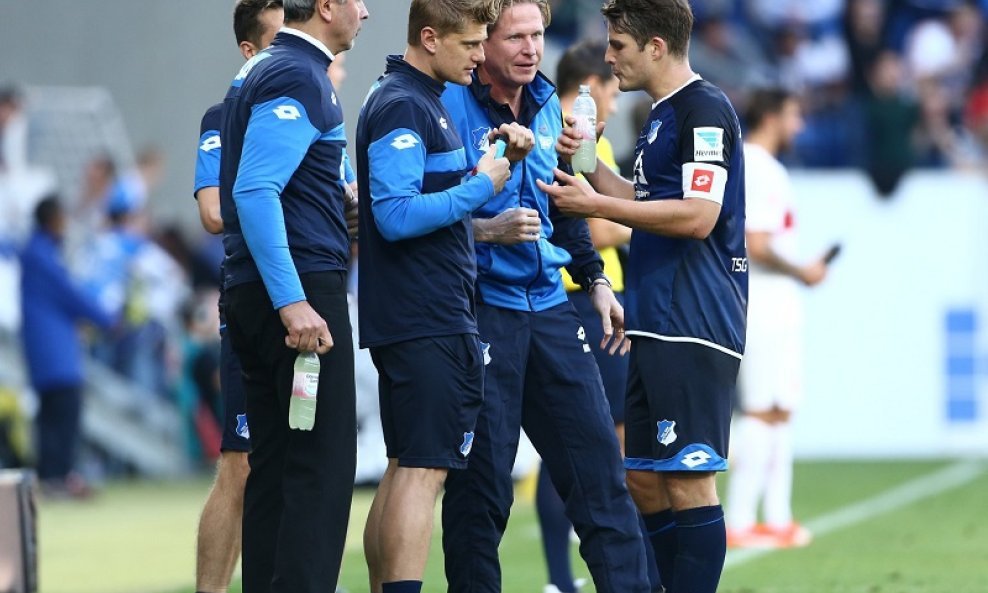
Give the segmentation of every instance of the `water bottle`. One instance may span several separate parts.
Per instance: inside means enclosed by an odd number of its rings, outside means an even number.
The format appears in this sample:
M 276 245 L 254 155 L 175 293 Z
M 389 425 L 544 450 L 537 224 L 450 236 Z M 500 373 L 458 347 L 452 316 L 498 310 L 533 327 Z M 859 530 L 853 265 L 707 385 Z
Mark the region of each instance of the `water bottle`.
M 294 371 L 289 410 L 289 425 L 291 429 L 303 430 L 307 431 L 312 430 L 315 420 L 320 367 L 320 360 L 315 352 L 302 352 L 297 356 L 294 366 Z
M 597 162 L 596 149 L 596 139 L 597 107 L 590 93 L 590 85 L 580 85 L 579 94 L 574 103 L 572 115 L 575 119 L 574 129 L 583 137 L 580 145 L 572 159 L 572 166 L 575 174 L 595 172 Z

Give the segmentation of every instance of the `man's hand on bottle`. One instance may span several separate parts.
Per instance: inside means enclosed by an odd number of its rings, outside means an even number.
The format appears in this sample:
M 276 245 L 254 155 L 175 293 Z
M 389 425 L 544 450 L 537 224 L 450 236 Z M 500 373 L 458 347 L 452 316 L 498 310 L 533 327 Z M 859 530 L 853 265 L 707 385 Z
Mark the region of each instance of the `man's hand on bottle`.
M 570 164 L 582 141 L 582 134 L 575 127 L 576 119 L 572 116 L 566 116 L 564 120 L 565 124 L 556 144 L 556 150 L 560 158 L 568 164 Z M 606 126 L 606 122 L 597 122 L 596 129 L 597 139 L 600 139 Z
M 286 346 L 303 352 L 310 351 L 321 355 L 327 353 L 334 345 L 329 329 L 324 319 L 305 301 L 300 301 L 278 309 L 280 318 L 287 331 L 285 342 Z
M 503 124 L 490 132 L 488 139 L 492 143 L 498 138 L 504 141 L 506 145 L 504 156 L 512 163 L 522 161 L 531 151 L 535 145 L 535 141 L 533 133 L 527 128 L 515 122 L 508 124 Z
M 477 164 L 476 170 L 478 174 L 486 174 L 491 180 L 494 186 L 495 192 L 500 192 L 512 174 L 509 166 L 509 162 L 507 158 L 495 156 L 495 148 L 492 144 L 491 146 Z

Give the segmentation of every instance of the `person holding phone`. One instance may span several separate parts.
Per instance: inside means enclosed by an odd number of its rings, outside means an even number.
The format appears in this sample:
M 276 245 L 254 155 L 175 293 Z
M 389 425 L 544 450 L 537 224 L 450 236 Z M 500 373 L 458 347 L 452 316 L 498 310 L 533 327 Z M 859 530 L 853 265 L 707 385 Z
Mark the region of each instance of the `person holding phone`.
M 727 500 L 728 546 L 733 547 L 794 547 L 808 544 L 812 537 L 806 529 L 793 521 L 791 507 L 792 455 L 790 418 L 801 397 L 801 286 L 815 286 L 825 279 L 828 265 L 840 248 L 834 245 L 826 254 L 808 263 L 797 263 L 797 225 L 794 210 L 794 192 L 788 173 L 777 157 L 788 149 L 803 126 L 798 98 L 782 88 L 757 89 L 751 96 L 746 115 L 748 130 L 743 150 L 747 169 L 745 233 L 750 264 L 747 345 L 739 376 L 739 412 L 735 418 L 731 476 Z M 756 522 L 759 501 L 763 504 L 763 523 Z

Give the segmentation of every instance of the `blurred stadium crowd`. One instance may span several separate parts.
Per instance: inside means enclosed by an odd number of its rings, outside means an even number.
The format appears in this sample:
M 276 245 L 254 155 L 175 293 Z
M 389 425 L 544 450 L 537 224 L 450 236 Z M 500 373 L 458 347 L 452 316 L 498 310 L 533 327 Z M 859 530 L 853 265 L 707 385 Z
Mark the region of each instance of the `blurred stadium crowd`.
M 985 41 L 988 0 L 704 0 L 693 3 L 697 21 L 690 54 L 692 68 L 727 92 L 741 113 L 750 89 L 776 83 L 797 90 L 803 101 L 807 124 L 787 160 L 793 166 L 812 168 L 851 168 L 866 171 L 882 195 L 892 195 L 901 176 L 913 168 L 985 169 L 988 159 L 988 53 Z M 87 331 L 84 338 L 89 356 L 128 381 L 135 401 L 154 401 L 176 409 L 183 422 L 181 449 L 189 467 L 206 467 L 218 451 L 220 407 L 218 379 L 219 344 L 216 305 L 222 247 L 220 239 L 195 229 L 161 225 L 150 216 L 148 206 L 156 200 L 157 183 L 168 169 L 160 153 L 152 148 L 135 155 L 94 142 L 76 151 L 72 167 L 52 167 L 50 160 L 38 159 L 34 143 L 38 130 L 57 135 L 57 126 L 32 104 L 32 95 L 11 81 L 0 92 L 0 330 L 2 347 L 17 351 L 21 316 L 20 277 L 34 272 L 20 267 L 18 254 L 30 233 L 34 206 L 44 197 L 57 192 L 70 215 L 64 248 L 65 262 L 82 291 L 101 305 L 117 323 L 107 332 Z M 29 463 L 32 455 L 24 419 L 33 416 L 32 397 L 14 393 L 21 388 L 8 370 L 0 373 L 0 467 Z M 606 36 L 598 14 L 599 0 L 558 0 L 548 40 L 556 52 L 581 38 Z M 648 113 L 647 98 L 631 110 L 632 126 Z M 53 343 L 51 364 L 59 364 L 58 345 Z

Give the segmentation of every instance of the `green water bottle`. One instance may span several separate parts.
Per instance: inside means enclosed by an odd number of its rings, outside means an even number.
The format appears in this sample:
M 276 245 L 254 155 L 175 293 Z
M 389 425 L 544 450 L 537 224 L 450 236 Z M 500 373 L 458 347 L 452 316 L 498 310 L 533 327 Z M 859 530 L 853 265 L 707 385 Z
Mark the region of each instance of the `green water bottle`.
M 320 360 L 315 352 L 301 352 L 296 359 L 294 366 L 294 371 L 289 410 L 289 425 L 291 429 L 303 430 L 307 431 L 312 430 L 315 421 L 320 367 Z

